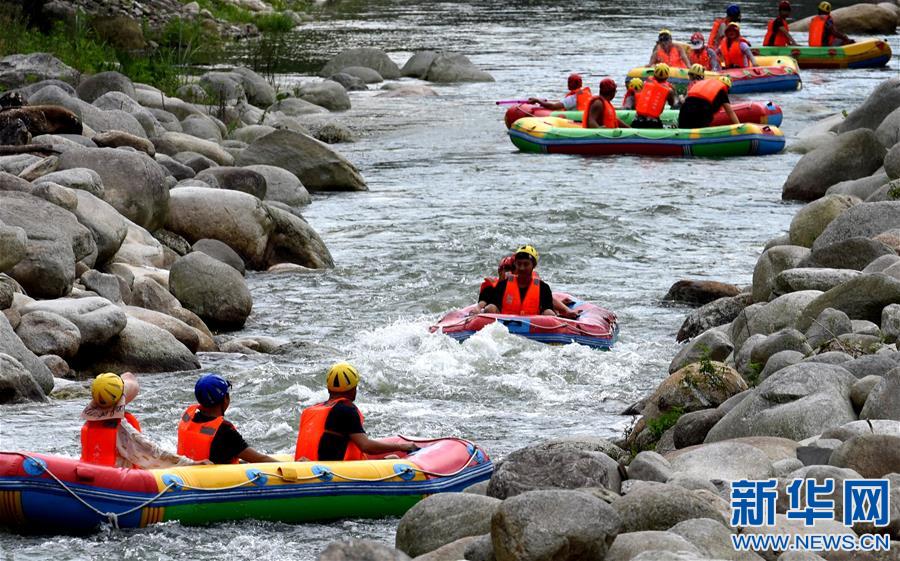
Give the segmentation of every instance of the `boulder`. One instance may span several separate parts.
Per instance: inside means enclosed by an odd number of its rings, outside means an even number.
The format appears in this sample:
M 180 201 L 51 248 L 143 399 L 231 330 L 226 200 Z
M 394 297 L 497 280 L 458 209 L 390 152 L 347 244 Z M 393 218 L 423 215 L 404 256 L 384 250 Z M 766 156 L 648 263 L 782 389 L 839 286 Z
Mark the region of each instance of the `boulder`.
M 29 83 L 46 80 L 57 80 L 71 84 L 77 84 L 81 74 L 76 70 L 66 65 L 48 53 L 11 54 L 0 60 L 0 84 L 5 90 L 17 88 Z
M 441 493 L 425 498 L 406 512 L 399 522 L 396 533 L 396 548 L 412 556 L 422 555 L 464 537 L 483 535 L 491 531 L 491 520 L 502 502 L 496 498 L 464 493 Z
M 85 191 L 74 191 L 78 204 L 73 213 L 80 223 L 90 231 L 97 248 L 97 265 L 103 265 L 110 261 L 121 247 L 128 233 L 128 221 L 121 216 L 113 206 Z
M 231 72 L 239 77 L 245 95 L 249 103 L 257 106 L 264 107 L 269 105 L 275 101 L 276 97 L 276 93 L 274 87 L 264 78 L 249 68 L 243 67 L 234 67 Z
M 768 361 L 770 357 L 779 352 L 786 351 L 796 351 L 806 356 L 812 353 L 812 349 L 808 343 L 804 334 L 795 329 L 789 328 L 785 328 L 774 333 L 768 336 L 753 347 L 750 353 L 750 362 L 765 365 Z
M 330 543 L 321 553 L 318 557 L 318 561 L 411 561 L 411 558 L 402 552 L 376 541 L 352 538 L 351 539 Z
M 858 129 L 838 135 L 833 141 L 804 155 L 792 170 L 783 186 L 782 200 L 792 200 L 811 201 L 822 197 L 829 186 L 839 182 L 869 176 L 881 167 L 885 156 L 885 149 L 877 140 L 873 131 L 868 129 Z
M 238 140 L 247 143 L 248 145 L 259 138 L 276 130 L 273 126 L 251 124 L 234 130 L 229 134 L 229 138 L 233 140 Z
M 811 266 L 829 268 L 861 270 L 874 260 L 885 255 L 896 255 L 896 251 L 884 243 L 864 237 L 853 237 L 830 244 L 817 246 L 800 266 Z
M 182 306 L 177 299 L 172 295 L 164 285 L 148 275 L 144 275 L 135 278 L 131 286 L 131 294 L 129 302 L 135 306 L 168 314 L 173 310 Z
M 841 335 L 852 332 L 852 324 L 850 319 L 844 312 L 830 308 L 825 308 L 810 325 L 805 334 L 807 341 L 812 348 L 817 348 L 826 342 Z
M 355 141 L 354 135 L 349 128 L 338 123 L 329 122 L 318 125 L 313 125 L 309 133 L 316 139 L 329 144 L 346 143 Z
M 11 357 L 0 371 L 0 396 L 0 401 L 25 400 L 34 401 L 43 399 L 43 395 L 49 394 L 53 387 L 53 376 L 44 363 L 31 351 L 24 344 L 16 334 L 5 314 L 0 314 L 0 353 L 4 356 Z M 22 369 L 28 374 L 31 383 L 22 376 Z M 32 384 L 36 384 L 40 395 L 34 391 Z
M 195 252 L 178 259 L 172 266 L 169 277 L 169 288 L 172 293 L 184 307 L 198 315 L 208 325 L 225 329 L 241 328 L 252 310 L 252 300 L 248 289 L 240 273 L 229 266 L 203 253 Z
M 29 104 L 33 106 L 59 106 L 74 114 L 80 122 L 94 132 L 117 131 L 127 132 L 140 137 L 146 137 L 146 133 L 140 122 L 132 115 L 125 111 L 119 110 L 103 110 L 91 104 L 71 96 L 61 89 L 55 86 L 48 86 L 30 95 Z M 51 133 L 61 132 L 78 134 L 82 130 L 78 127 L 68 127 L 64 130 L 46 130 L 42 132 Z
M 39 311 L 48 312 L 61 316 L 74 324 L 80 333 L 82 344 L 103 345 L 125 328 L 127 319 L 123 311 L 109 301 L 103 298 L 93 296 L 78 298 L 61 298 L 54 300 L 37 301 L 26 304 L 19 309 L 23 317 L 30 313 Z
M 885 117 L 875 130 L 876 137 L 883 146 L 889 149 L 900 142 L 900 107 L 895 109 Z
M 243 275 L 245 272 L 245 265 L 243 259 L 232 249 L 226 244 L 218 240 L 212 239 L 201 239 L 192 245 L 192 251 L 197 252 L 201 252 L 230 266 Z
M 27 402 L 41 402 L 46 401 L 45 392 L 38 384 L 30 372 L 24 367 L 20 361 L 8 354 L 0 352 L 0 404 L 11 404 Z M 50 380 L 50 389 L 52 389 L 52 374 Z M 5 318 L 0 320 L 5 321 Z
M 865 405 L 866 401 L 874 388 L 883 380 L 881 376 L 870 375 L 860 379 L 851 387 L 850 397 L 856 411 L 861 411 Z
M 204 73 L 199 79 L 198 84 L 206 95 L 199 97 L 194 97 L 195 101 L 203 101 L 213 105 L 217 103 L 221 105 L 230 105 L 237 101 L 245 98 L 245 94 L 242 83 L 239 77 L 231 73 L 214 71 Z
M 387 88 L 386 86 L 381 89 L 388 89 L 379 94 L 375 97 L 394 98 L 417 97 L 435 97 L 439 95 L 435 90 L 427 86 L 421 85 L 398 85 L 395 87 Z
M 826 192 L 826 196 L 835 195 L 854 197 L 862 200 L 866 199 L 890 181 L 886 173 L 882 169 L 870 176 L 858 179 L 845 181 L 832 185 Z
M 35 186 L 41 183 L 48 182 L 55 183 L 73 189 L 87 192 L 94 196 L 103 199 L 105 192 L 102 179 L 98 173 L 92 169 L 84 168 L 71 168 L 46 174 L 33 182 Z
M 752 303 L 752 298 L 750 294 L 746 293 L 730 298 L 721 298 L 692 311 L 685 319 L 675 339 L 680 342 L 690 339 L 712 328 L 727 324 L 733 321 L 745 307 Z
M 512 452 L 494 471 L 487 492 L 488 496 L 504 499 L 538 489 L 575 489 L 583 487 L 604 487 L 618 492 L 621 482 L 617 462 L 605 453 L 612 446 L 604 440 L 551 440 L 532 445 Z
M 439 54 L 435 51 L 429 51 L 417 51 L 406 62 L 400 71 L 403 76 L 421 79 L 425 79 L 431 65 Z
M 104 94 L 92 102 L 93 106 L 106 111 L 115 110 L 120 110 L 133 116 L 136 121 L 140 124 L 148 138 L 152 138 L 160 135 L 170 128 L 166 125 L 164 125 L 156 115 L 150 110 L 142 106 L 134 99 L 130 96 L 118 91 L 112 91 Z M 170 116 L 175 119 L 174 115 L 168 114 Z
M 618 534 L 604 557 L 604 561 L 630 561 L 641 553 L 650 552 L 654 553 L 665 552 L 680 552 L 700 557 L 701 553 L 698 549 L 682 537 L 671 532 L 655 531 L 642 531 Z
M 882 309 L 882 315 L 880 324 L 884 338 L 887 343 L 897 343 L 900 339 L 900 304 L 891 304 Z
M 861 434 L 844 441 L 831 455 L 829 464 L 834 466 L 852 469 L 858 473 L 864 478 L 881 478 L 890 473 L 900 473 L 900 436 L 884 434 Z
M 109 92 L 120 92 L 133 98 L 135 94 L 135 89 L 130 79 L 122 74 L 114 71 L 108 71 L 99 73 L 83 79 L 76 89 L 76 92 L 79 98 L 89 103 L 93 103 L 96 99 Z
M 503 501 L 491 522 L 491 535 L 496 561 L 576 561 L 586 559 L 603 559 L 615 537 L 620 532 L 621 520 L 614 509 L 603 501 L 584 492 L 565 490 L 546 490 L 542 491 L 531 491 Z
M 54 156 L 50 156 L 44 158 L 25 168 L 19 173 L 19 177 L 27 181 L 34 181 L 47 174 L 57 170 L 58 162 L 58 157 Z
M 24 229 L 19 227 L 9 226 L 0 221 L 0 272 L 9 270 L 27 256 L 27 244 L 28 239 Z
M 748 389 L 747 384 L 737 371 L 720 362 L 690 364 L 672 374 L 661 383 L 646 401 L 642 414 L 645 419 L 655 419 L 665 413 L 675 410 L 689 412 L 716 407 L 732 396 Z
M 871 238 L 889 230 L 900 228 L 900 201 L 891 201 L 887 202 L 876 202 L 859 204 L 847 210 L 830 223 L 814 243 L 813 249 L 824 247 L 837 242 L 857 237 Z
M 91 355 L 79 369 L 90 374 L 96 374 L 109 371 L 116 372 L 128 371 L 149 373 L 158 372 L 170 372 L 199 369 L 200 364 L 195 355 L 191 352 L 169 332 L 159 327 L 132 317 L 127 317 L 127 323 L 124 329 L 105 344 L 95 348 Z
M 348 67 L 363 67 L 375 70 L 385 79 L 396 79 L 401 77 L 400 69 L 388 56 L 383 50 L 366 47 L 348 49 L 343 51 L 331 59 L 318 74 L 323 77 L 332 75 Z
M 884 120 L 888 115 L 900 106 L 900 78 L 888 78 L 877 85 L 864 102 L 851 112 L 838 128 L 838 132 L 852 131 L 861 128 L 865 128 L 874 131 Z
M 704 497 L 693 491 L 675 485 L 644 482 L 625 495 L 613 501 L 612 506 L 622 520 L 622 532 L 634 532 L 650 530 L 664 531 L 685 520 L 700 518 L 707 518 L 724 523 L 723 515 Z
M 782 271 L 795 268 L 810 254 L 810 249 L 798 246 L 775 246 L 765 251 L 757 261 L 753 274 L 753 283 L 752 295 L 753 301 L 758 303 L 770 300 L 776 287 L 775 280 Z
M 158 90 L 154 89 L 149 89 L 142 85 L 135 85 L 135 98 L 139 104 L 147 108 L 160 120 L 161 124 L 166 123 L 165 117 L 158 111 L 160 110 L 176 116 L 178 120 L 186 118 L 189 114 L 204 114 L 197 106 L 180 99 L 166 96 Z M 168 131 L 171 125 L 167 126 L 164 125 Z
M 121 247 L 106 266 L 110 273 L 120 274 L 111 268 L 116 264 L 123 264 L 156 270 L 170 266 L 174 259 L 166 253 L 164 246 L 145 229 L 126 219 L 127 233 Z M 165 283 L 165 279 L 160 282 Z
M 182 132 L 198 138 L 217 143 L 221 143 L 223 139 L 223 135 L 215 120 L 211 117 L 198 115 L 190 115 L 181 122 L 182 128 Z
M 750 551 L 744 552 L 735 551 L 731 540 L 732 530 L 715 520 L 702 518 L 687 520 L 680 522 L 667 531 L 683 537 L 695 547 L 706 557 L 710 559 L 718 559 L 734 561 L 763 561 L 758 555 Z
M 836 439 L 844 442 L 856 436 L 871 434 L 883 434 L 900 436 L 900 422 L 891 420 L 858 420 L 836 427 L 824 430 L 819 437 L 821 439 Z
M 332 267 L 334 263 L 331 255 L 323 241 L 304 219 L 267 203 L 268 210 L 275 223 L 275 230 L 270 237 L 267 252 L 269 266 L 282 263 L 292 263 L 315 269 Z
M 61 316 L 48 312 L 37 311 L 23 315 L 20 323 L 16 328 L 16 333 L 28 349 L 38 356 L 51 354 L 66 358 L 73 357 L 78 351 L 81 341 L 81 334 L 76 325 Z
M 349 75 L 357 78 L 367 84 L 383 82 L 384 78 L 376 71 L 370 68 L 358 66 L 348 66 L 341 69 L 340 73 Z
M 800 363 L 785 368 L 766 379 L 717 423 L 706 437 L 706 442 L 715 442 L 745 436 L 775 436 L 799 440 L 816 435 L 824 429 L 855 420 L 856 416 L 849 397 L 850 389 L 856 378 L 840 366 L 811 363 Z
M 45 182 L 32 188 L 31 194 L 53 204 L 70 212 L 74 211 L 77 206 L 77 198 L 74 191 L 65 187 L 53 183 Z
M 739 288 L 731 284 L 716 281 L 694 280 L 681 280 L 672 285 L 663 300 L 691 305 L 701 306 L 720 298 L 737 296 L 741 292 Z
M 825 308 L 831 308 L 844 312 L 852 319 L 863 319 L 875 322 L 880 321 L 883 308 L 893 303 L 900 302 L 900 281 L 881 273 L 861 275 L 842 284 L 822 294 L 810 302 L 796 322 L 798 329 L 806 330 Z
M 197 174 L 194 178 L 217 188 L 247 193 L 259 199 L 265 199 L 267 190 L 266 178 L 261 174 L 252 170 L 236 167 L 221 166 L 207 169 Z
M 296 207 L 309 204 L 311 200 L 309 193 L 298 178 L 291 172 L 279 167 L 268 165 L 249 165 L 244 168 L 261 174 L 265 178 L 266 184 L 266 200 L 280 202 L 292 207 Z
M 219 165 L 228 166 L 234 165 L 234 157 L 216 143 L 189 135 L 182 132 L 175 132 L 167 131 L 162 136 L 152 139 L 157 151 L 172 156 L 182 152 L 194 152 L 203 155 Z
M 82 274 L 79 280 L 87 289 L 112 302 L 117 304 L 123 301 L 122 290 L 119 279 L 114 275 L 105 273 L 95 270 L 89 270 Z
M 718 329 L 711 329 L 691 341 L 680 350 L 673 359 L 669 366 L 670 374 L 690 364 L 698 362 L 704 358 L 714 361 L 723 362 L 732 353 L 734 346 L 726 333 Z
M 433 551 L 415 558 L 418 561 L 456 561 L 462 559 L 466 559 L 465 555 L 469 547 L 476 543 L 483 537 L 491 538 L 488 533 L 482 536 L 470 536 L 462 538 L 441 547 Z M 489 551 L 492 555 L 492 546 Z
M 267 114 L 281 113 L 286 116 L 291 117 L 295 117 L 328 113 L 328 109 L 304 99 L 290 97 L 278 101 L 271 105 L 267 110 Z M 262 126 L 268 124 L 268 120 Z M 275 128 L 285 128 L 276 126 Z
M 869 376 L 885 376 L 887 373 L 900 365 L 900 355 L 896 352 L 885 352 L 872 355 L 864 355 L 846 362 L 842 366 L 857 377 L 861 379 Z
M 428 69 L 425 79 L 432 82 L 448 83 L 459 82 L 493 82 L 494 78 L 488 73 L 479 69 L 464 55 L 455 53 L 441 52 L 434 59 Z
M 894 146 L 888 150 L 883 160 L 884 170 L 890 180 L 895 180 L 900 178 L 900 147 Z
M 845 526 L 839 521 L 829 519 L 825 520 L 821 519 L 815 521 L 814 525 L 806 526 L 803 520 L 795 519 L 788 519 L 785 514 L 775 513 L 775 526 L 747 527 L 742 528 L 741 532 L 745 534 L 768 534 L 777 529 L 778 534 L 794 536 L 799 535 L 823 534 L 839 536 L 843 534 L 850 538 L 857 538 L 852 529 Z M 780 551 L 765 550 L 756 552 L 768 561 L 775 561 L 782 558 L 778 556 Z M 838 552 L 823 552 L 824 558 L 833 561 L 846 558 L 840 557 Z M 808 557 L 802 561 L 812 561 Z
M 251 143 L 239 156 L 237 164 L 243 166 L 262 164 L 277 166 L 294 173 L 309 191 L 362 190 L 367 190 L 365 182 L 357 169 L 343 157 L 323 143 L 304 134 L 286 130 L 277 130 Z
M 349 96 L 343 86 L 336 82 L 329 80 L 325 80 L 321 82 L 311 83 L 304 83 L 296 89 L 296 96 L 306 101 L 325 108 L 331 111 L 342 111 L 350 109 L 351 105 Z
M 339 72 L 328 77 L 329 80 L 339 83 L 346 91 L 363 91 L 368 90 L 365 81 L 355 76 L 343 72 Z M 354 67 L 358 69 L 362 67 Z
M 192 179 L 195 175 L 195 171 L 189 167 L 169 156 L 164 154 L 156 154 L 155 157 L 156 161 L 165 169 L 168 174 L 172 176 L 177 180 Z
M 755 385 L 759 382 L 759 376 L 764 367 L 764 363 L 754 363 L 751 358 L 754 347 L 765 341 L 767 336 L 759 333 L 750 336 L 745 340 L 733 355 L 734 367 L 740 374 L 744 375 L 750 384 Z
M 793 292 L 813 290 L 823 292 L 831 289 L 860 275 L 857 270 L 838 268 L 799 267 L 785 270 L 778 274 L 775 279 L 775 287 L 772 294 L 781 295 Z
M 715 409 L 708 409 L 687 413 L 679 417 L 673 429 L 673 441 L 676 449 L 681 449 L 700 444 L 702 444 L 708 433 L 717 422 L 726 414 L 718 408 Z
M 205 156 L 195 152 L 187 151 L 185 152 L 180 152 L 174 155 L 173 159 L 191 169 L 196 173 L 198 173 L 206 169 L 212 168 L 217 166 L 216 162 Z
M 880 381 L 875 385 L 869 393 L 860 414 L 860 419 L 883 419 L 900 421 L 900 368 L 894 368 L 882 376 Z
M 633 480 L 653 481 L 663 483 L 672 477 L 673 473 L 670 463 L 661 455 L 653 451 L 640 451 L 628 465 L 627 470 L 628 479 Z
M 765 304 L 755 304 L 746 308 L 732 323 L 732 340 L 735 346 L 735 353 L 739 352 L 748 338 L 753 335 L 769 335 L 787 327 L 794 327 L 796 323 L 809 304 L 821 295 L 819 291 L 810 290 L 790 293 L 780 296 Z
M 900 256 L 885 255 L 876 259 L 864 268 L 862 272 L 865 273 L 871 273 L 882 272 L 894 265 L 900 262 Z
M 737 441 L 725 441 L 688 447 L 666 455 L 674 472 L 681 475 L 700 477 L 710 480 L 732 481 L 746 479 L 766 479 L 772 476 L 772 460 L 765 452 L 750 444 Z

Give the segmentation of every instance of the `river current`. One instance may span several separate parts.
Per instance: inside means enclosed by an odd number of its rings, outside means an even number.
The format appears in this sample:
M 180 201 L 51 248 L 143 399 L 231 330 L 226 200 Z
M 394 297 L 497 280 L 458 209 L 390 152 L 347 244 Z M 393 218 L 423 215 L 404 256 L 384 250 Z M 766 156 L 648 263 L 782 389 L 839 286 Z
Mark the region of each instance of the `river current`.
M 293 71 L 278 76 L 283 85 L 304 80 L 342 48 L 376 45 L 401 64 L 417 49 L 446 49 L 464 53 L 497 79 L 494 83 L 432 85 L 438 97 L 382 98 L 377 90 L 351 93 L 353 109 L 333 117 L 353 128 L 359 140 L 335 147 L 359 167 L 369 186 L 369 192 L 316 195 L 304 214 L 334 254 L 335 269 L 297 274 L 248 273 L 255 309 L 242 335 L 267 335 L 292 341 L 287 351 L 276 355 L 203 354 L 204 370 L 221 372 L 235 383 L 229 416 L 253 447 L 271 452 L 292 452 L 301 408 L 324 399 L 323 371 L 335 360 L 351 360 L 363 374 L 359 401 L 370 435 L 460 435 L 480 442 L 495 458 L 545 437 L 584 434 L 616 438 L 631 422 L 619 412 L 658 385 L 678 347 L 673 338 L 688 309 L 663 305 L 661 299 L 673 282 L 685 278 L 720 280 L 746 286 L 765 241 L 786 231 L 797 205 L 780 202 L 781 186 L 799 155 L 719 160 L 687 160 L 623 157 L 597 158 L 521 154 L 509 143 L 495 99 L 560 95 L 570 72 L 581 72 L 592 87 L 607 74 L 621 82 L 629 68 L 647 63 L 658 28 L 670 28 L 679 41 L 708 26 L 724 7 L 717 3 L 527 2 L 378 1 L 345 3 L 295 32 Z M 134 532 L 105 530 L 91 537 L 23 537 L 0 532 L 0 560 L 167 559 L 313 559 L 329 541 L 360 536 L 392 544 L 396 518 L 299 525 L 251 522 L 221 524 L 197 529 L 170 522 Z M 427 329 L 443 312 L 473 302 L 482 277 L 495 271 L 498 258 L 527 242 L 542 252 L 538 271 L 551 286 L 616 311 L 621 325 L 620 341 L 611 352 L 540 345 L 491 328 L 461 344 Z M 802 71 L 802 92 L 757 95 L 749 99 L 776 101 L 785 109 L 784 132 L 790 138 L 818 118 L 852 107 L 895 70 Z M 81 399 L 0 408 L 0 449 L 37 451 L 78 456 Z M 148 433 L 174 450 L 176 421 L 191 398 L 196 373 L 141 376 L 142 392 L 131 407 Z M 744 2 L 744 34 L 758 45 L 773 2 Z M 810 14 L 814 1 L 795 3 L 797 16 Z

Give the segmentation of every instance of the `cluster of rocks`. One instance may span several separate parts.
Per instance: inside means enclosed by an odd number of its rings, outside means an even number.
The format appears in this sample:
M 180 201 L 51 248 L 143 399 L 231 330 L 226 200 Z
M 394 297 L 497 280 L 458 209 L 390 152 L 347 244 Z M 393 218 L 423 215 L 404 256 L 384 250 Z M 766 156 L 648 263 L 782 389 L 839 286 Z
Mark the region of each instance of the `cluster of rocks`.
M 276 344 L 268 340 L 226 341 L 212 333 L 240 328 L 252 310 L 252 301 L 243 276 L 245 269 L 279 271 L 333 266 L 328 248 L 299 212 L 310 200 L 309 191 L 360 190 L 367 186 L 356 168 L 331 148 L 298 130 L 303 124 L 280 111 L 258 109 L 249 102 L 275 104 L 274 93 L 264 79 L 244 68 L 229 74 L 241 80 L 244 94 L 225 108 L 245 117 L 227 127 L 203 106 L 175 98 L 113 72 L 84 77 L 46 54 L 16 55 L 0 60 L 0 77 L 11 89 L 0 104 L 0 137 L 16 137 L 19 142 L 0 146 L 0 324 L 0 402 L 41 399 L 53 389 L 54 377 L 86 376 L 105 371 L 159 372 L 199 368 L 196 352 L 270 350 Z M 256 123 L 263 114 L 270 119 L 283 119 L 279 127 Z M 38 71 L 40 81 L 25 85 L 25 76 Z

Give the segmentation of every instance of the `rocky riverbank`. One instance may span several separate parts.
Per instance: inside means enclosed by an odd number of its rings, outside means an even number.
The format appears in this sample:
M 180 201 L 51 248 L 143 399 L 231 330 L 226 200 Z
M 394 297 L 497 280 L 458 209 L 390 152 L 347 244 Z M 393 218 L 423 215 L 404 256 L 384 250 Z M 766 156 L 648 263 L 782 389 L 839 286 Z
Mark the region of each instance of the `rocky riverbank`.
M 412 508 L 400 521 L 394 547 L 358 540 L 332 543 L 321 555 L 320 560 L 561 560 L 602 559 L 620 561 L 698 560 L 895 560 L 900 547 L 900 352 L 900 196 L 897 134 L 900 115 L 900 78 L 882 82 L 856 110 L 824 120 L 802 134 L 807 150 L 783 186 L 783 199 L 807 201 L 797 212 L 786 234 L 768 242 L 754 269 L 752 286 L 742 290 L 719 283 L 678 282 L 669 297 L 704 304 L 689 314 L 677 337 L 686 344 L 669 365 L 670 375 L 649 395 L 626 412 L 641 417 L 617 443 L 585 436 L 543 442 L 515 451 L 500 461 L 489 483 L 458 494 L 433 495 Z M 892 552 L 735 552 L 730 539 L 731 533 L 828 534 L 854 535 L 874 532 L 890 535 Z M 730 484 L 738 479 L 778 479 L 779 496 L 775 528 L 731 527 Z M 891 524 L 878 529 L 860 522 L 850 528 L 842 525 L 844 480 L 883 477 L 891 482 Z M 795 478 L 834 479 L 834 519 L 820 520 L 812 528 L 788 517 L 787 484 Z

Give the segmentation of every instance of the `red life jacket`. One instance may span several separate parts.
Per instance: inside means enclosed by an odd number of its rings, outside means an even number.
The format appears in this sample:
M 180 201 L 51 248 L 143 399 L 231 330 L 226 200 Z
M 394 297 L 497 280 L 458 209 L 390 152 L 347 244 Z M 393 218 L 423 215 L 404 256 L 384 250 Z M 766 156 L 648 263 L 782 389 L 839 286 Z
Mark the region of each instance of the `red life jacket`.
M 717 44 L 718 40 L 718 32 L 720 28 L 725 22 L 725 18 L 718 18 L 714 20 L 714 21 L 710 35 L 707 44 L 713 46 Z
M 325 427 L 328 416 L 334 406 L 342 402 L 353 404 L 348 398 L 337 398 L 307 408 L 302 411 L 300 419 L 298 436 L 294 457 L 295 461 L 305 458 L 310 461 L 318 461 L 319 444 L 323 435 L 327 432 Z M 368 459 L 367 457 L 352 440 L 348 440 L 343 461 L 356 461 Z M 361 426 L 364 421 L 362 413 L 356 408 Z
M 540 305 L 540 279 L 533 275 L 524 299 L 521 300 L 518 282 L 512 279 L 507 282 L 505 291 L 501 305 L 500 314 L 528 316 L 541 314 Z
M 706 80 L 697 81 L 689 88 L 687 98 L 699 98 L 707 101 L 712 104 L 720 91 L 728 89 L 719 79 L 704 79 Z
M 597 100 L 601 101 L 603 105 L 603 115 L 601 125 L 602 128 L 618 128 L 618 118 L 614 106 L 605 98 L 601 96 L 594 96 L 592 99 L 592 103 Z M 582 127 L 587 128 L 590 109 L 590 105 L 584 112 L 582 118 Z
M 643 89 L 638 97 L 635 109 L 638 115 L 648 118 L 658 119 L 660 116 L 666 104 L 671 87 L 668 83 L 660 83 L 653 79 L 648 79 L 645 83 Z
M 576 110 L 583 111 L 589 106 L 592 97 L 592 93 L 589 87 L 584 87 L 570 91 L 567 95 L 567 97 L 572 95 L 576 96 Z
M 742 68 L 746 67 L 744 55 L 741 49 L 742 38 L 738 38 L 729 46 L 726 38 L 721 41 L 719 47 L 722 57 L 721 64 L 723 68 Z
M 636 100 L 636 95 L 635 91 L 631 89 L 627 89 L 623 97 L 621 108 L 624 109 L 634 109 L 634 104 Z M 632 103 L 629 107 L 628 100 L 632 98 Z
M 498 278 L 486 277 L 483 281 L 480 288 L 481 292 L 487 288 L 494 288 L 498 284 L 499 280 Z
M 789 27 L 787 19 L 779 17 L 774 19 L 769 20 L 767 27 L 767 32 L 764 39 L 764 46 L 788 46 L 788 41 L 783 33 L 775 33 L 774 25 L 777 21 L 781 20 L 781 25 L 780 29 L 785 32 L 789 32 Z
M 834 38 L 832 33 L 826 33 L 826 24 L 832 19 L 830 15 L 818 15 L 813 17 L 810 23 L 808 35 L 808 44 L 815 47 L 824 46 L 833 46 Z M 826 41 L 826 35 L 828 36 Z
M 656 53 L 657 61 L 664 63 L 673 68 L 687 68 L 681 56 L 679 49 L 672 43 L 668 51 L 664 51 L 660 46 L 657 46 Z
M 707 70 L 711 70 L 711 59 L 709 55 L 709 50 L 705 45 L 702 49 L 697 50 L 691 49 L 689 53 L 689 58 L 692 64 L 700 64 Z
M 82 448 L 81 461 L 92 464 L 116 467 L 118 455 L 116 443 L 119 424 L 122 419 L 110 419 L 99 421 L 85 421 L 81 431 L 81 444 Z M 131 413 L 125 412 L 124 417 L 137 431 L 141 431 L 140 424 Z
M 196 461 L 209 460 L 211 444 L 219 428 L 225 420 L 223 415 L 204 423 L 193 422 L 194 415 L 201 408 L 197 403 L 188 407 L 183 414 L 177 430 L 178 443 L 177 450 L 178 454 L 188 457 Z M 239 459 L 235 456 L 230 463 L 235 464 L 239 463 Z

